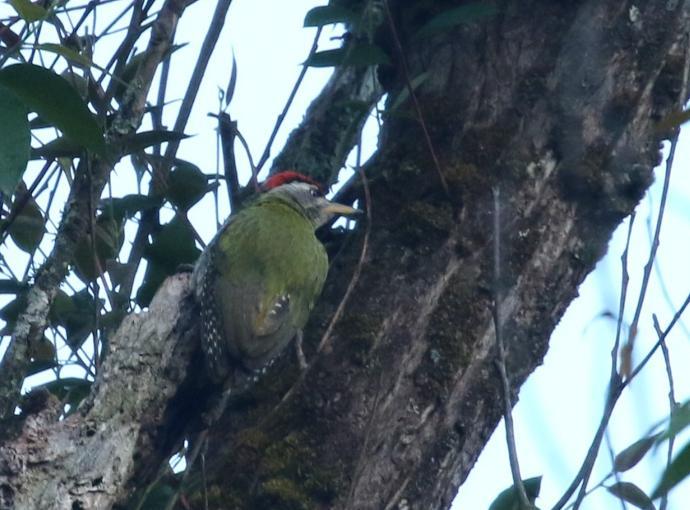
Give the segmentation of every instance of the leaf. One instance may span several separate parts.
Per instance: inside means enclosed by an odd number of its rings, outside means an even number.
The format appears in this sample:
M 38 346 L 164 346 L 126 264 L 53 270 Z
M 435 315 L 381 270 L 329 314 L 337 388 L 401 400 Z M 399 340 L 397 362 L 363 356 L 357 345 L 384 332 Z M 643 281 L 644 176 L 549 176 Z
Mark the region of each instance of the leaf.
M 16 294 L 27 289 L 27 285 L 17 280 L 11 279 L 0 279 L 0 294 Z
M 37 4 L 32 3 L 30 0 L 9 0 L 9 2 L 19 15 L 23 19 L 28 22 L 34 22 L 45 18 L 48 13 L 45 8 Z
M 76 246 L 73 261 L 76 273 L 84 282 L 95 281 L 100 275 L 99 268 L 105 273 L 106 261 L 116 258 L 124 242 L 123 222 L 106 215 L 100 215 L 95 222 L 95 234 L 92 241 L 90 233 L 84 236 Z M 98 267 L 95 262 L 95 257 L 98 261 Z
M 625 501 L 643 510 L 655 510 L 655 507 L 651 499 L 638 487 L 634 484 L 629 482 L 619 482 L 607 487 L 607 490 L 616 497 Z
M 642 459 L 655 443 L 658 435 L 654 435 L 639 440 L 626 448 L 615 457 L 614 464 L 614 471 L 619 472 L 624 472 L 630 469 L 639 463 L 640 460 Z
M 154 239 L 153 243 L 147 246 L 144 251 L 144 256 L 148 263 L 143 283 L 137 292 L 136 299 L 137 304 L 142 307 L 148 306 L 158 288 L 167 276 L 174 274 L 180 265 L 194 263 L 200 254 L 200 250 L 196 246 L 193 234 L 189 226 L 176 216 L 170 223 L 166 224 Z
M 651 497 L 655 499 L 667 493 L 680 482 L 690 475 L 690 442 L 684 446 L 684 447 L 676 456 L 671 463 L 665 470 L 657 487 L 654 491 Z
M 174 274 L 180 264 L 190 264 L 195 262 L 201 252 L 196 246 L 194 235 L 190 227 L 176 216 L 171 222 L 165 225 L 154 239 L 153 243 L 147 246 L 144 251 L 144 255 L 147 260 L 157 263 L 166 271 L 167 275 Z
M 0 317 L 6 324 L 2 331 L 2 335 L 5 336 L 12 334 L 17 319 L 20 312 L 22 312 L 26 307 L 27 302 L 25 293 L 20 293 L 15 299 L 11 301 L 0 310 Z
M 33 160 L 42 158 L 48 160 L 64 157 L 71 158 L 76 158 L 80 156 L 82 152 L 82 145 L 71 139 L 64 137 L 60 137 L 47 143 L 40 147 L 35 148 L 31 148 L 30 158 Z
M 659 121 L 656 126 L 655 129 L 657 133 L 664 133 L 679 127 L 690 119 L 690 110 L 682 110 L 680 111 L 676 111 L 669 114 Z
M 5 25 L 0 21 L 0 41 L 8 48 L 12 48 L 17 45 L 21 44 L 21 38 L 9 27 Z
M 73 64 L 86 68 L 92 67 L 92 62 L 90 58 L 81 54 L 77 51 L 73 49 L 60 44 L 50 43 L 43 43 L 36 46 L 37 49 L 57 54 L 61 56 Z
M 662 434 L 658 435 L 657 442 L 658 443 L 676 436 L 679 433 L 689 426 L 690 426 L 690 401 L 684 403 L 675 409 L 672 412 L 667 429 Z
M 122 154 L 131 154 L 152 146 L 173 141 L 179 141 L 189 137 L 189 135 L 172 131 L 164 130 L 151 130 L 132 134 L 124 137 L 122 144 Z
M 128 219 L 133 217 L 138 213 L 146 210 L 159 208 L 162 204 L 162 198 L 139 194 L 130 194 L 117 198 L 110 198 L 101 200 L 98 208 L 102 211 L 102 214 L 117 220 Z
M 168 275 L 168 272 L 158 264 L 154 262 L 148 262 L 143 282 L 137 291 L 135 300 L 138 305 L 143 308 L 149 305 L 155 293 Z
M 56 396 L 66 404 L 71 405 L 71 411 L 75 410 L 83 399 L 89 394 L 93 382 L 84 379 L 76 378 L 61 378 L 33 388 L 32 391 L 41 388 L 47 390 Z
M 76 90 L 65 79 L 51 71 L 36 65 L 24 63 L 19 63 L 0 69 L 0 84 L 12 90 L 25 104 L 29 109 L 35 112 L 62 131 L 64 135 L 81 144 L 90 150 L 100 154 L 104 153 L 105 145 L 101 128 Z
M 67 319 L 68 321 L 69 314 L 76 312 L 76 306 L 70 297 L 63 290 L 58 290 L 56 295 L 52 302 L 49 314 L 50 324 L 53 326 L 65 326 Z
M 394 111 L 400 107 L 410 96 L 410 90 L 406 85 L 395 98 L 392 102 L 390 107 L 386 108 L 386 113 Z M 411 87 L 414 92 L 429 76 L 429 72 L 423 72 L 411 80 L 410 81 Z
M 0 85 L 0 191 L 8 195 L 12 194 L 20 180 L 27 166 L 30 148 L 30 133 L 28 119 L 28 110 L 21 100 L 8 88 Z
M 9 235 L 17 246 L 22 250 L 28 253 L 33 253 L 40 243 L 45 232 L 45 220 L 41 211 L 38 205 L 31 196 L 24 206 L 15 218 L 9 228 Z
M 169 173 L 168 184 L 165 194 L 169 201 L 174 205 L 182 210 L 187 211 L 203 197 L 208 189 L 208 181 L 206 175 L 196 166 L 188 162 L 178 161 L 174 169 Z
M 332 5 L 326 5 L 324 6 L 317 6 L 308 11 L 304 20 L 304 27 L 319 27 L 330 24 L 341 23 L 350 24 L 355 23 L 357 19 L 357 15 L 352 11 L 343 7 Z
M 237 75 L 237 64 L 235 56 L 233 51 L 233 59 L 231 73 L 230 78 L 228 84 L 224 93 L 224 97 L 226 106 L 230 103 L 234 94 L 236 85 Z
M 357 43 L 350 46 L 336 49 L 322 51 L 313 53 L 305 62 L 305 65 L 315 67 L 326 67 L 342 65 L 351 66 L 367 66 L 391 63 L 388 55 L 379 47 L 375 45 L 366 43 Z
M 139 507 L 149 510 L 164 510 L 170 507 L 169 503 L 178 493 L 179 489 L 169 484 L 165 483 L 165 481 L 155 482 L 155 484 L 147 490 L 143 504 Z
M 520 510 L 520 503 L 517 491 L 513 485 L 511 487 L 501 492 L 489 507 L 489 510 Z M 523 482 L 528 499 L 533 504 L 540 492 L 542 476 L 539 476 L 523 480 Z
M 146 54 L 142 52 L 133 55 L 125 65 L 120 74 L 112 77 L 115 83 L 113 90 L 113 96 L 120 104 L 131 82 L 134 78 Z
M 30 348 L 30 355 L 33 360 L 40 363 L 51 363 L 55 362 L 56 351 L 53 343 L 48 340 L 44 335 L 40 341 L 31 343 Z
M 424 25 L 414 34 L 413 39 L 427 37 L 437 33 L 446 31 L 463 24 L 469 23 L 488 16 L 495 14 L 497 11 L 496 7 L 482 2 L 475 2 L 439 13 Z
M 25 373 L 25 377 L 31 376 L 41 372 L 55 368 L 60 365 L 54 361 L 30 361 Z
M 67 343 L 72 349 L 76 349 L 81 346 L 95 328 L 95 319 L 96 309 L 100 306 L 89 293 L 87 289 L 84 289 L 68 297 L 70 304 L 64 307 L 60 314 L 59 323 L 65 328 L 67 339 Z M 102 303 L 101 298 L 98 302 Z

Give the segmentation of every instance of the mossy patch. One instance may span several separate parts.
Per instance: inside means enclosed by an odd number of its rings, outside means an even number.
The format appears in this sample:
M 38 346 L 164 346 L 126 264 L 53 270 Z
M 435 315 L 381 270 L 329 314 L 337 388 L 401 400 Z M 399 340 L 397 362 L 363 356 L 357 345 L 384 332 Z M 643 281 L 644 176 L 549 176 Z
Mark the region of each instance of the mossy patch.
M 352 358 L 353 362 L 363 365 L 366 363 L 372 348 L 374 347 L 376 337 L 381 327 L 382 318 L 375 314 L 369 313 L 351 313 L 338 324 L 338 335 L 343 337 L 348 343 L 348 353 Z
M 450 204 L 446 203 L 434 204 L 428 202 L 417 201 L 407 204 L 400 214 L 398 223 L 395 232 L 396 237 L 403 245 L 424 253 L 430 253 L 441 242 L 446 239 L 454 224 L 453 213 Z
M 470 363 L 473 350 L 473 339 L 465 335 L 465 331 L 475 331 L 477 322 L 484 316 L 481 308 L 490 304 L 477 301 L 476 275 L 460 272 L 455 278 L 441 298 L 430 320 L 427 334 L 429 349 L 415 379 L 421 390 L 440 397 L 445 393 L 448 382 L 452 380 L 457 371 Z

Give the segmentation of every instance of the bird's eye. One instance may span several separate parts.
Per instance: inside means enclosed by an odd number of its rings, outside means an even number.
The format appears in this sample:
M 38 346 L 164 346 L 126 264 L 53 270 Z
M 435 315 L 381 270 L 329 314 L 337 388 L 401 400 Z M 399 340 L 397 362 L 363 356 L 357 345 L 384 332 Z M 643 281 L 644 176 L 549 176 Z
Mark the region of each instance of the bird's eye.
M 318 190 L 315 188 L 310 188 L 310 195 L 313 197 L 318 197 L 322 196 L 322 195 L 319 190 Z

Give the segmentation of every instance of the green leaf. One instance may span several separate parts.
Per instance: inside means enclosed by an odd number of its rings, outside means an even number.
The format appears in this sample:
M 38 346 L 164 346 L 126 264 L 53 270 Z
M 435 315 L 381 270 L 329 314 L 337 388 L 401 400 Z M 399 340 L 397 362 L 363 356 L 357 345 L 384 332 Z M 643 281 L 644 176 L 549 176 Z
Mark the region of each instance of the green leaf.
M 316 67 L 328 67 L 341 65 L 352 66 L 367 66 L 385 64 L 391 63 L 388 55 L 379 47 L 375 45 L 366 43 L 357 43 L 347 47 L 330 50 L 326 50 L 314 53 L 305 61 L 305 65 Z
M 154 130 L 136 133 L 124 137 L 122 144 L 122 154 L 131 154 L 152 146 L 174 141 L 179 141 L 189 137 L 189 135 L 172 131 L 162 130 Z
M 45 18 L 48 14 L 45 8 L 37 4 L 32 3 L 30 0 L 9 0 L 9 2 L 19 15 L 23 19 L 28 22 L 34 22 Z
M 54 344 L 44 336 L 43 336 L 41 340 L 30 345 L 30 356 L 34 361 L 44 363 L 55 363 L 56 352 Z
M 55 368 L 60 365 L 54 361 L 34 361 L 30 361 L 25 373 L 25 377 L 31 376 L 41 372 Z
M 679 483 L 690 475 L 690 443 L 688 443 L 676 456 L 671 463 L 665 470 L 657 487 L 654 491 L 651 497 L 655 499 L 667 493 Z
M 27 285 L 17 280 L 11 279 L 0 279 L 0 294 L 16 294 L 27 289 Z
M 409 98 L 410 94 L 409 88 L 405 85 L 400 92 L 391 103 L 391 105 L 386 109 L 386 113 L 388 113 L 396 110 Z M 414 92 L 429 76 L 429 72 L 424 72 L 410 80 L 411 87 Z
M 237 78 L 237 63 L 233 52 L 233 59 L 230 78 L 227 86 L 224 92 L 224 97 L 226 107 L 231 101 L 235 91 Z
M 15 218 L 9 228 L 9 235 L 17 246 L 24 251 L 28 253 L 33 253 L 40 243 L 45 232 L 45 220 L 41 211 L 35 200 L 31 196 L 24 206 Z
M 449 30 L 457 26 L 475 21 L 479 19 L 493 15 L 497 12 L 496 7 L 482 2 L 475 2 L 439 13 L 417 31 L 412 38 L 416 39 L 426 37 Z
M 109 216 L 101 215 L 97 218 L 95 225 L 95 233 L 93 243 L 90 234 L 85 235 L 76 246 L 73 261 L 76 273 L 83 281 L 87 282 L 96 280 L 100 276 L 99 267 L 104 273 L 106 269 L 106 261 L 116 258 L 124 242 L 124 230 L 122 222 Z M 95 262 L 96 258 L 98 262 L 98 267 Z
M 688 401 L 674 409 L 671 415 L 667 429 L 657 437 L 657 443 L 658 443 L 676 436 L 679 433 L 690 426 L 690 401 Z
M 61 378 L 36 387 L 31 391 L 41 388 L 47 390 L 56 396 L 62 401 L 71 406 L 71 412 L 73 412 L 82 400 L 89 395 L 92 386 L 92 382 L 84 379 L 76 378 Z
M 28 121 L 28 110 L 21 100 L 9 89 L 0 85 L 0 191 L 8 195 L 12 194 L 20 180 L 27 166 L 30 148 L 30 133 Z
M 137 291 L 135 300 L 138 305 L 143 308 L 148 306 L 153 298 L 157 290 L 168 275 L 168 272 L 160 265 L 150 261 L 147 266 L 142 284 Z
M 59 289 L 51 305 L 49 313 L 50 324 L 53 326 L 65 326 L 70 314 L 74 313 L 76 310 L 76 306 L 70 297 L 63 291 Z
M 194 263 L 200 254 L 200 250 L 196 246 L 194 236 L 190 227 L 176 216 L 171 222 L 163 226 L 160 232 L 156 235 L 152 244 L 148 245 L 144 251 L 144 256 L 148 263 L 143 283 L 137 292 L 136 299 L 137 304 L 143 307 L 148 306 L 160 285 L 166 277 L 175 273 L 180 265 Z
M 165 225 L 154 239 L 153 243 L 147 246 L 144 251 L 144 255 L 147 260 L 157 263 L 166 271 L 167 275 L 173 275 L 181 264 L 190 264 L 195 262 L 201 252 L 196 246 L 194 235 L 188 224 L 176 217 L 171 222 Z
M 663 118 L 657 123 L 655 130 L 659 133 L 664 133 L 673 129 L 679 127 L 690 119 L 690 110 L 681 110 L 679 111 L 672 112 Z
M 99 205 L 99 210 L 101 210 L 103 215 L 119 220 L 132 218 L 138 213 L 146 210 L 159 208 L 162 204 L 162 198 L 139 194 L 130 194 L 123 197 L 103 199 Z
M 330 24 L 341 23 L 350 24 L 356 22 L 357 16 L 354 12 L 343 7 L 332 5 L 327 5 L 323 6 L 317 6 L 308 11 L 304 20 L 304 27 L 319 27 Z
M 31 64 L 22 63 L 9 66 L 0 70 L 0 84 L 12 90 L 25 104 L 29 109 L 35 112 L 62 131 L 66 136 L 95 152 L 100 154 L 104 153 L 105 145 L 101 128 L 78 93 L 67 80 L 47 69 Z
M 82 145 L 72 139 L 64 137 L 60 137 L 47 143 L 40 147 L 35 148 L 31 148 L 30 158 L 33 160 L 42 158 L 48 160 L 64 157 L 71 158 L 78 158 L 82 152 Z
M 619 482 L 607 487 L 607 490 L 616 497 L 629 503 L 643 510 L 655 510 L 655 507 L 651 499 L 638 487 L 634 484 L 629 482 Z
M 161 482 L 157 482 L 146 492 L 144 501 L 140 507 L 149 510 L 164 510 L 170 507 L 169 503 L 178 493 L 179 489 L 162 481 Z
M 18 316 L 26 307 L 27 302 L 25 293 L 20 293 L 15 299 L 11 301 L 0 310 L 0 317 L 6 324 L 2 331 L 2 335 L 5 336 L 11 335 L 14 329 Z
M 513 485 L 511 487 L 501 492 L 489 507 L 489 510 L 520 510 L 520 503 L 517 490 Z M 533 505 L 540 492 L 542 476 L 539 476 L 523 480 L 523 482 L 528 499 Z
M 628 470 L 635 466 L 642 459 L 655 443 L 657 439 L 657 435 L 652 436 L 641 439 L 626 448 L 615 457 L 614 464 L 614 471 L 619 472 L 623 472 Z
M 68 297 L 70 304 L 63 307 L 59 314 L 59 324 L 65 328 L 67 339 L 67 343 L 72 349 L 76 349 L 81 346 L 95 328 L 96 324 L 95 315 L 99 305 L 90 294 L 87 289 L 84 289 Z M 103 300 L 98 300 L 102 304 Z
M 91 59 L 75 50 L 60 44 L 50 43 L 43 43 L 36 46 L 37 49 L 57 54 L 61 56 L 71 63 L 81 67 L 88 68 L 92 66 L 92 62 Z
M 208 189 L 208 180 L 205 174 L 196 166 L 188 162 L 178 161 L 176 165 L 169 175 L 167 188 L 165 194 L 169 201 L 174 205 L 183 211 L 187 211 L 203 197 Z

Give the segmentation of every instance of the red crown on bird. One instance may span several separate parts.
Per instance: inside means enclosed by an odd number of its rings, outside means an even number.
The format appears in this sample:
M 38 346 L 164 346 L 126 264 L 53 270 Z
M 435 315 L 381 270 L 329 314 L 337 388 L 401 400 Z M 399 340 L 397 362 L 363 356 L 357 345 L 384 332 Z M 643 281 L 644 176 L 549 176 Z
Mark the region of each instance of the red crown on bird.
M 266 192 L 288 183 L 295 182 L 304 182 L 316 186 L 322 193 L 325 191 L 322 185 L 314 179 L 310 177 L 295 171 L 290 170 L 280 172 L 269 177 L 261 183 L 261 187 L 262 191 Z

